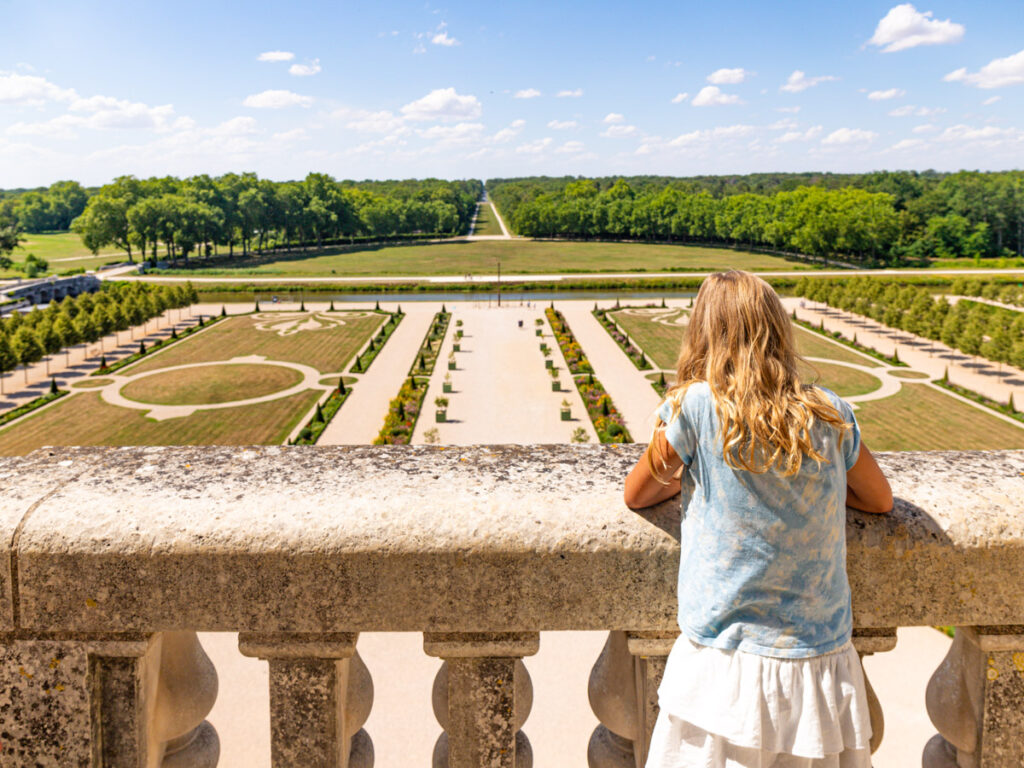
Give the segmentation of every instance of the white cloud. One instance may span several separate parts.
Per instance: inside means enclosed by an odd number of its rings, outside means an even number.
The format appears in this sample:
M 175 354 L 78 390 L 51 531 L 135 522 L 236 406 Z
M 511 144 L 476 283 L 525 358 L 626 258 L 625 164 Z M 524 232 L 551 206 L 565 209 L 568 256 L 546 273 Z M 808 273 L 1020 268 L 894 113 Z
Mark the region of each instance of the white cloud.
M 921 106 L 909 105 L 905 105 L 894 109 L 888 113 L 889 116 L 898 117 L 914 116 L 923 117 L 929 117 L 944 113 L 947 109 L 939 107 L 932 108 Z
M 671 103 L 678 104 L 684 102 L 690 95 L 686 92 L 681 92 L 672 98 Z
M 404 127 L 404 120 L 388 110 L 377 111 L 340 109 L 332 113 L 331 117 L 345 120 L 345 126 L 352 130 L 370 133 L 391 133 Z
M 269 51 L 259 54 L 258 61 L 265 62 L 286 62 L 294 59 L 294 53 L 285 51 L 276 50 L 274 51 Z
M 301 95 L 285 90 L 266 90 L 260 93 L 247 96 L 243 102 L 244 106 L 252 108 L 280 109 L 295 106 L 309 107 L 313 101 L 312 97 Z
M 794 106 L 780 107 L 776 107 L 775 111 L 782 113 L 796 114 L 800 112 L 801 108 L 798 104 Z
M 748 77 L 753 73 L 741 68 L 721 68 L 707 76 L 707 81 L 712 84 L 717 85 L 742 83 Z
M 988 106 L 993 104 L 999 101 L 1002 97 L 997 95 L 998 96 L 993 96 L 986 99 L 982 103 L 983 106 Z
M 69 139 L 77 137 L 75 129 L 84 128 L 95 130 L 130 129 L 151 130 L 159 132 L 184 129 L 193 122 L 188 118 L 175 118 L 173 105 L 150 106 L 146 104 L 97 95 L 92 97 L 75 99 L 69 106 L 69 113 L 38 123 L 15 123 L 8 128 L 7 133 L 14 135 L 35 135 Z
M 789 131 L 780 136 L 776 141 L 780 143 L 788 143 L 798 141 L 808 141 L 812 140 L 821 134 L 823 130 L 823 126 L 817 125 L 808 128 L 804 131 Z
M 412 52 L 415 55 L 422 54 L 426 54 L 426 47 L 422 43 L 418 43 Z
M 549 147 L 553 142 L 553 138 L 547 137 L 546 138 L 538 139 L 519 146 L 514 150 L 518 153 L 533 154 L 539 154 Z
M 1009 127 L 986 126 L 982 128 L 959 124 L 945 129 L 937 139 L 941 141 L 960 142 L 978 142 L 992 146 L 1003 143 L 1009 139 L 1012 143 L 1024 143 L 1024 132 L 1017 128 Z
M 736 104 L 741 103 L 738 95 L 732 94 L 725 94 L 716 86 L 704 86 L 692 100 L 692 105 L 697 107 L 704 106 Z
M 887 100 L 900 97 L 906 95 L 906 91 L 898 88 L 891 88 L 886 90 L 879 90 L 873 91 L 868 94 L 867 98 L 871 100 Z
M 453 87 L 441 89 L 435 89 L 425 96 L 402 107 L 400 111 L 407 120 L 427 120 L 454 121 L 479 118 L 482 113 L 481 105 L 474 95 L 459 95 Z
M 460 42 L 456 39 L 448 35 L 447 31 L 441 31 L 433 36 L 431 39 L 431 44 L 449 47 L 460 45 Z
M 513 121 L 510 125 L 496 132 L 492 138 L 495 143 L 504 143 L 509 141 L 516 136 L 520 134 L 525 124 L 525 120 L 518 119 Z
M 417 134 L 424 139 L 437 140 L 449 144 L 457 144 L 480 140 L 483 134 L 484 126 L 480 123 L 473 123 L 461 122 L 454 125 L 436 125 L 426 129 L 417 130 Z
M 882 52 L 895 52 L 923 45 L 945 44 L 957 42 L 964 36 L 965 27 L 948 19 L 941 21 L 934 19 L 932 11 L 920 12 L 909 2 L 892 7 L 879 22 L 873 35 L 868 44 L 882 47 Z
M 889 147 L 887 151 L 900 151 L 920 148 L 926 145 L 926 142 L 921 139 L 904 139 Z
M 282 142 L 303 141 L 308 139 L 308 136 L 304 128 L 295 128 L 290 130 L 272 134 L 272 138 L 277 141 Z
M 0 104 L 6 104 L 30 106 L 41 106 L 47 102 L 72 101 L 78 97 L 73 89 L 64 89 L 59 87 L 42 77 L 0 71 Z
M 315 59 L 308 64 L 293 64 L 289 69 L 289 74 L 296 76 L 310 76 L 318 74 L 321 70 L 319 59 Z
M 618 124 L 622 123 L 626 120 L 623 115 L 619 113 L 608 113 L 603 119 L 604 124 Z
M 712 129 L 696 130 L 679 136 L 667 142 L 669 147 L 689 147 L 702 144 L 707 144 L 716 140 L 723 140 L 741 138 L 751 134 L 754 130 L 753 126 L 741 124 L 722 126 Z
M 541 96 L 541 92 L 539 90 L 532 88 L 522 89 L 515 92 L 514 98 L 519 99 L 532 99 Z
M 573 129 L 578 127 L 577 121 L 571 120 L 566 121 L 552 120 L 546 126 L 555 130 L 562 130 Z
M 804 71 L 796 70 L 789 77 L 786 83 L 780 87 L 780 91 L 795 93 L 801 92 L 820 83 L 837 80 L 838 78 L 829 75 L 812 77 L 807 77 Z
M 577 98 L 582 97 L 583 93 L 583 89 L 578 87 L 577 89 L 567 90 L 563 90 L 559 91 L 556 95 L 557 98 Z
M 932 133 L 940 129 L 933 124 L 928 124 L 924 124 L 918 125 L 912 128 L 912 133 L 917 134 L 921 134 Z
M 1024 83 L 1024 50 L 1007 57 L 994 59 L 975 73 L 968 73 L 966 68 L 961 68 L 946 75 L 943 79 L 948 82 L 960 82 L 980 88 L 987 89 L 997 88 Z
M 876 139 L 878 134 L 872 131 L 861 129 L 844 127 L 834 131 L 822 140 L 822 145 L 843 145 L 857 143 L 866 143 Z
M 580 141 L 568 141 L 555 149 L 555 153 L 568 154 L 572 154 L 581 152 L 585 150 L 584 144 Z
M 599 135 L 606 138 L 623 138 L 635 134 L 637 130 L 636 126 L 630 125 L 615 124 L 609 126 L 606 130 L 600 133 Z

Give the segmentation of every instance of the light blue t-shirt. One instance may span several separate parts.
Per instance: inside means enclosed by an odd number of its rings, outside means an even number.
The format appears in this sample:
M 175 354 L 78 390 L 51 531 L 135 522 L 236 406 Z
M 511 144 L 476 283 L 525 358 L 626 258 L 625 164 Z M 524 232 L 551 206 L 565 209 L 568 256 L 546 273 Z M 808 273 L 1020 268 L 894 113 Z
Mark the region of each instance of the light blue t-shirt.
M 802 658 L 823 654 L 839 648 L 850 639 L 852 630 L 851 598 L 846 572 L 845 506 L 847 470 L 857 461 L 861 437 L 851 406 L 827 389 L 823 390 L 851 428 L 840 441 L 840 431 L 827 423 L 815 422 L 811 438 L 818 452 L 830 462 L 819 465 L 805 456 L 798 474 L 785 478 L 772 471 L 761 474 L 731 468 L 724 460 L 713 397 L 707 384 L 699 381 L 687 388 L 679 415 L 671 421 L 671 403 L 663 403 L 657 412 L 666 425 L 666 438 L 684 463 L 695 486 L 681 526 L 681 557 L 678 585 L 680 631 L 699 644 L 781 658 Z

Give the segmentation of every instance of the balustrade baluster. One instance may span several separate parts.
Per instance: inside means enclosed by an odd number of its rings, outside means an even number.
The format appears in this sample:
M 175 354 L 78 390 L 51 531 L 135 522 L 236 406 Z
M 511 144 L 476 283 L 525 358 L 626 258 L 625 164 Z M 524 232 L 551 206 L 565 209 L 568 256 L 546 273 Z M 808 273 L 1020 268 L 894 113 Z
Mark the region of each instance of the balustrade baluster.
M 444 731 L 434 747 L 433 768 L 532 768 L 532 752 L 528 739 L 521 729 L 532 706 L 532 684 L 521 657 L 535 654 L 539 647 L 539 633 L 424 633 L 424 647 L 426 654 L 444 659 L 434 683 L 433 700 L 435 714 Z
M 1009 768 L 1024 765 L 1024 626 L 1004 627 L 957 627 L 954 639 L 949 651 L 929 682 L 926 694 L 926 704 L 929 716 L 939 732 L 925 746 L 922 761 L 924 768 Z
M 870 750 L 872 754 L 878 749 L 884 736 L 884 717 L 882 707 L 863 667 L 863 658 L 874 653 L 890 651 L 895 648 L 897 640 L 895 628 L 854 630 L 852 641 L 854 646 L 858 653 L 864 674 L 872 735 L 870 741 Z
M 374 757 L 372 742 L 362 727 L 369 715 L 373 697 L 372 679 L 356 650 L 357 633 L 343 633 L 328 635 L 262 635 L 242 633 L 239 638 L 239 647 L 242 654 L 268 660 L 270 672 L 270 690 L 272 765 L 276 768 L 372 768 Z

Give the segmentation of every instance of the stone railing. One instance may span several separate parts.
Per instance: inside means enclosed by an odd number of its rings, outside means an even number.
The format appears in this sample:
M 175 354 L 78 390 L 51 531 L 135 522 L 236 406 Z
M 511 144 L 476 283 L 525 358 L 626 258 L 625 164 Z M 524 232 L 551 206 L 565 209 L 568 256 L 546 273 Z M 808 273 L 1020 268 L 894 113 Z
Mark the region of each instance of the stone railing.
M 0 459 L 0 534 L 8 549 L 0 561 L 0 766 L 207 767 L 218 763 L 218 736 L 204 720 L 216 697 L 216 673 L 197 642 L 195 631 L 239 631 L 241 652 L 269 662 L 272 756 L 274 766 L 365 768 L 373 763 L 372 741 L 361 728 L 371 710 L 372 681 L 356 650 L 359 631 L 422 631 L 426 653 L 444 660 L 434 685 L 433 706 L 444 732 L 434 748 L 434 766 L 526 768 L 533 762 L 524 731 L 533 691 L 522 659 L 536 652 L 542 630 L 607 630 L 611 633 L 591 675 L 589 695 L 599 722 L 587 755 L 592 768 L 641 767 L 657 709 L 656 690 L 674 636 L 679 513 L 677 501 L 639 515 L 623 507 L 620 485 L 640 446 L 501 448 L 169 448 L 41 450 L 25 458 Z M 893 649 L 897 625 L 957 625 L 956 641 L 929 686 L 926 706 L 939 732 L 924 748 L 925 768 L 1018 768 L 1024 756 L 1024 452 L 891 454 L 880 457 L 900 500 L 891 516 L 848 513 L 849 562 L 858 652 L 875 653 Z M 882 735 L 881 709 L 872 695 L 875 746 Z

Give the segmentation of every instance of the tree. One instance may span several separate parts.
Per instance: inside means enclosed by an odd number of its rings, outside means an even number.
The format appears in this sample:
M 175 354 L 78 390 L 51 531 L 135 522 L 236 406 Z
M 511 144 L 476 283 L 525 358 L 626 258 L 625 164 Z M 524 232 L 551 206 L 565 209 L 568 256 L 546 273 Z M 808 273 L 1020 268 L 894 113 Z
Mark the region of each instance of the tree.
M 3 394 L 3 380 L 6 372 L 14 369 L 18 361 L 17 357 L 11 346 L 10 342 L 5 333 L 0 332 L 0 394 Z
M 60 352 L 63 344 L 61 336 L 57 332 L 53 323 L 47 321 L 43 321 L 38 328 L 37 335 L 46 356 L 46 367 L 47 375 L 50 375 L 50 360 L 52 356 Z
M 45 351 L 35 331 L 26 325 L 22 325 L 16 332 L 11 341 L 11 347 L 18 363 L 24 366 L 25 381 L 27 385 L 27 370 L 30 365 L 39 361 L 43 358 Z
M 54 331 L 59 337 L 66 356 L 66 365 L 70 367 L 70 356 L 69 358 L 70 347 L 78 343 L 79 339 L 71 316 L 62 310 L 57 316 L 53 324 Z

